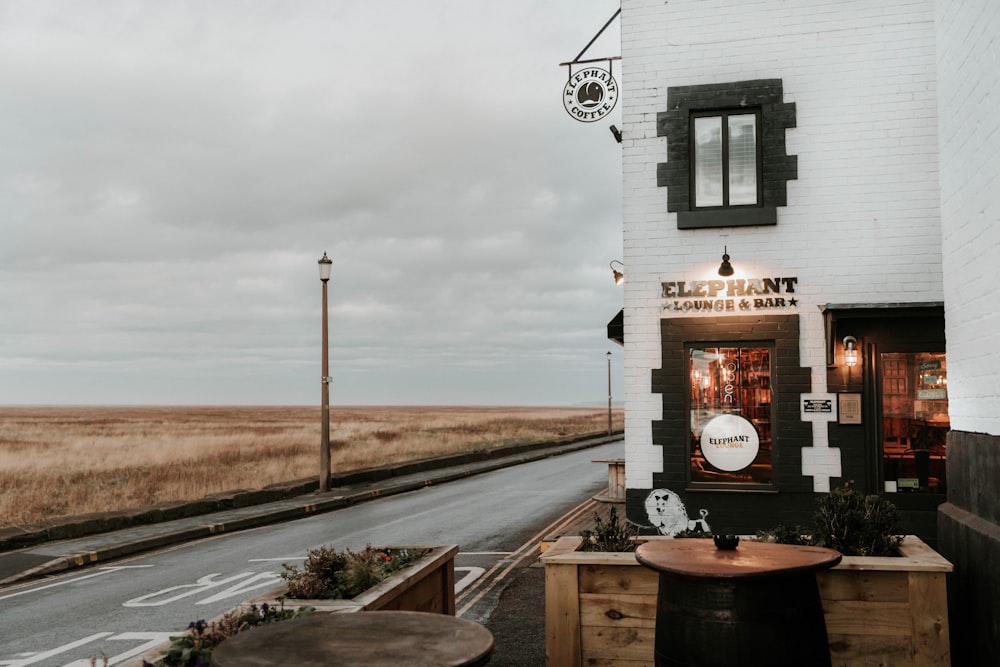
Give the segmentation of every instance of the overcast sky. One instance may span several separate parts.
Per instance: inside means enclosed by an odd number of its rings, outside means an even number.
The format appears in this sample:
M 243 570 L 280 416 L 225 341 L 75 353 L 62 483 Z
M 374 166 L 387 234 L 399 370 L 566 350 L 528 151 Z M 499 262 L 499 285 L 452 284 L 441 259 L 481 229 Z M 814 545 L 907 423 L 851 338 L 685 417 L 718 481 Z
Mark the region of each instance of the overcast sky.
M 619 108 L 606 120 L 585 124 L 571 119 L 560 102 L 568 72 L 558 64 L 572 59 L 616 11 L 618 0 L 328 0 L 322 1 L 0 0 L 0 404 L 320 404 L 321 288 L 316 263 L 325 251 L 334 262 L 329 288 L 332 404 L 531 405 L 607 404 L 607 352 L 611 350 L 615 401 L 621 394 L 621 348 L 607 340 L 605 327 L 623 303 L 607 263 L 622 256 L 620 149 L 607 126 L 621 123 Z M 619 23 L 615 21 L 586 57 L 619 56 Z

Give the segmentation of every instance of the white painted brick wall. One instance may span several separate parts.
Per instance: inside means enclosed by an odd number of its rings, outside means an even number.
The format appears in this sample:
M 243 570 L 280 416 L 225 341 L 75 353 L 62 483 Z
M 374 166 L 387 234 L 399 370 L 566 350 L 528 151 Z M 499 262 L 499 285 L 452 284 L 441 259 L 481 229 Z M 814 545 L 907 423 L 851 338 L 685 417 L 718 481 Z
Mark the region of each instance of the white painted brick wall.
M 662 418 L 660 396 L 651 394 L 651 370 L 660 367 L 660 285 L 662 281 L 707 278 L 717 270 L 725 244 L 737 269 L 749 275 L 798 276 L 803 365 L 812 368 L 813 392 L 826 392 L 822 318 L 818 306 L 828 303 L 918 302 L 943 301 L 938 165 L 938 133 L 933 0 L 794 0 L 622 0 L 623 193 L 624 197 L 626 459 L 628 488 L 649 488 L 662 463 L 660 448 L 651 444 L 650 422 Z M 798 156 L 798 179 L 788 182 L 788 207 L 778 208 L 778 226 L 678 231 L 675 215 L 667 213 L 667 190 L 656 185 L 656 163 L 666 161 L 666 138 L 656 136 L 656 113 L 666 110 L 667 87 L 765 78 L 781 78 L 786 102 L 796 102 L 797 127 L 786 132 L 787 154 Z M 836 469 L 828 455 L 814 457 L 819 475 Z
M 941 200 L 946 308 L 949 409 L 952 429 L 1000 435 L 1000 281 L 996 275 L 1000 262 L 1000 123 L 994 102 L 1000 103 L 1000 3 L 995 0 L 937 1 L 937 27 L 941 157 Z

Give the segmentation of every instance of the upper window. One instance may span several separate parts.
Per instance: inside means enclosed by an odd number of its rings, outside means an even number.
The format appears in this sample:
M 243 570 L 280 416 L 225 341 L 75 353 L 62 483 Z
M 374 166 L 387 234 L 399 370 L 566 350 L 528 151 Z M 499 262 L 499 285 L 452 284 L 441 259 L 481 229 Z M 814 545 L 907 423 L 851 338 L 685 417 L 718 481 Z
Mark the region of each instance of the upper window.
M 760 172 L 759 111 L 732 111 L 695 113 L 691 115 L 692 167 L 691 174 L 694 199 L 693 206 L 697 209 L 717 207 L 756 206 L 760 203 Z
M 777 207 L 786 205 L 786 185 L 788 180 L 797 178 L 797 158 L 785 154 L 785 129 L 795 126 L 795 103 L 784 103 L 781 79 L 770 79 L 729 83 L 668 88 L 668 111 L 659 113 L 657 118 L 658 136 L 667 136 L 667 162 L 658 164 L 658 185 L 668 187 L 668 211 L 677 213 L 677 224 L 680 229 L 777 224 Z

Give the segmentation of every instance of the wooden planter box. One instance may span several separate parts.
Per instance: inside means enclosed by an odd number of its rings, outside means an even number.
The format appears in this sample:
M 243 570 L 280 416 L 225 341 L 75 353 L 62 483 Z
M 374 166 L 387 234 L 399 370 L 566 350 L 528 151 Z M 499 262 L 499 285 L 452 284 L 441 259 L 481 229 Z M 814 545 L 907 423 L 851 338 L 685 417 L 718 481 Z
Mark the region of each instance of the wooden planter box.
M 945 576 L 953 566 L 915 536 L 906 536 L 900 549 L 902 558 L 845 557 L 840 565 L 817 576 L 825 614 L 833 667 L 878 666 L 950 666 L 950 653 Z M 541 556 L 545 569 L 546 663 L 548 667 L 617 666 L 626 667 L 653 666 L 658 573 L 639 565 L 633 553 L 577 552 L 582 539 L 577 536 L 564 536 Z
M 350 599 L 320 599 L 312 600 L 283 598 L 287 591 L 287 585 L 283 585 L 251 600 L 253 604 L 282 605 L 286 608 L 313 607 L 316 613 L 338 613 L 383 610 L 418 611 L 455 615 L 455 599 L 454 558 L 459 550 L 458 544 L 437 546 L 392 547 L 393 551 L 401 549 L 420 550 L 429 549 L 429 553 L 415 563 L 397 572 L 377 585 Z
M 901 557 L 845 557 L 836 568 L 817 575 L 834 667 L 868 665 L 928 667 L 950 665 L 950 640 L 948 620 L 946 577 L 953 569 L 952 564 L 915 536 L 907 535 L 900 547 Z

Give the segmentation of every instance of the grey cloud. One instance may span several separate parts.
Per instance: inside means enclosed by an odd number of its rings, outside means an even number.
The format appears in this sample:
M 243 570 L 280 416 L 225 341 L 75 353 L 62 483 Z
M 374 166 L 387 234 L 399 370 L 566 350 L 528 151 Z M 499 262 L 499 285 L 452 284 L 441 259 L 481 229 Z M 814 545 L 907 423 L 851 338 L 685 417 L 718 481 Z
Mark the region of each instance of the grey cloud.
M 605 264 L 621 253 L 619 149 L 604 126 L 578 124 L 565 115 L 559 97 L 566 72 L 555 65 L 575 54 L 617 7 L 603 2 L 414 3 L 314 2 L 102 2 L 0 3 L 0 226 L 0 375 L 0 401 L 57 402 L 73 396 L 57 376 L 63 372 L 94 387 L 93 401 L 132 401 L 139 366 L 148 369 L 142 402 L 297 402 L 313 400 L 320 296 L 315 261 L 326 250 L 335 262 L 330 294 L 335 369 L 349 378 L 356 401 L 399 402 L 414 391 L 427 400 L 575 402 L 560 379 L 607 347 L 602 326 L 621 305 Z M 530 377 L 536 394 L 512 389 Z M 426 394 L 427 374 L 435 375 L 435 394 Z

